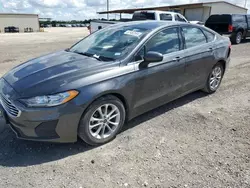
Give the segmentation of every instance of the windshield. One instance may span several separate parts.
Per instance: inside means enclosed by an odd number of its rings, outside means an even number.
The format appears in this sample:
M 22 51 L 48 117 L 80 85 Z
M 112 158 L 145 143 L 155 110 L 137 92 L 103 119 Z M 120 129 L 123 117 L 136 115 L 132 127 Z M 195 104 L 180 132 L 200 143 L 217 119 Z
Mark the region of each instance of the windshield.
M 140 28 L 135 26 L 124 26 L 122 27 L 116 27 L 106 28 L 90 35 L 78 43 L 70 49 L 70 51 L 95 58 L 101 61 L 112 61 L 120 59 L 131 51 L 143 38 L 150 30 L 144 28 Z

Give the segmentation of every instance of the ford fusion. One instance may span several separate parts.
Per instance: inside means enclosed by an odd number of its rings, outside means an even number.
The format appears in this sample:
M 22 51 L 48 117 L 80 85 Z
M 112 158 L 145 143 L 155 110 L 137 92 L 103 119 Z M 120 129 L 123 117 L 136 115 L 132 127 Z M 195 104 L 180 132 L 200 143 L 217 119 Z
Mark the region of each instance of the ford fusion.
M 18 137 L 22 139 L 55 142 L 76 142 L 78 136 L 87 143 L 91 145 L 98 145 L 106 143 L 112 140 L 123 126 L 125 122 L 141 114 L 194 91 L 201 90 L 210 94 L 215 92 L 220 86 L 224 73 L 228 66 L 231 50 L 231 44 L 228 38 L 224 38 L 210 29 L 196 25 L 174 22 L 141 21 L 116 24 L 107 28 L 100 30 L 85 38 L 69 49 L 46 55 L 26 62 L 14 68 L 2 77 L 0 81 L 1 115 L 0 122 L 9 124 Z

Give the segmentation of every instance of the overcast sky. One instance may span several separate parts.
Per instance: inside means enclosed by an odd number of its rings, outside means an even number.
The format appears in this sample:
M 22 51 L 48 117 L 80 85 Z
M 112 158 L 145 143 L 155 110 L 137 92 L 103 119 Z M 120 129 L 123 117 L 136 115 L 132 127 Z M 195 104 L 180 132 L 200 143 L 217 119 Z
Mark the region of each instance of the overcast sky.
M 73 19 L 78 20 L 82 20 L 92 18 L 97 18 L 98 16 L 95 12 L 102 11 L 106 11 L 106 6 L 107 0 L 0 0 L 0 13 L 3 12 L 11 13 L 9 12 L 18 13 L 34 13 L 39 14 L 40 17 L 49 17 L 58 20 L 71 20 Z M 116 9 L 133 8 L 148 7 L 170 5 L 174 5 L 192 3 L 202 2 L 209 1 L 213 0 L 110 0 L 110 10 Z M 226 0 L 229 2 L 242 6 L 245 4 L 245 0 Z M 250 9 L 250 0 L 248 0 L 249 2 L 247 7 Z

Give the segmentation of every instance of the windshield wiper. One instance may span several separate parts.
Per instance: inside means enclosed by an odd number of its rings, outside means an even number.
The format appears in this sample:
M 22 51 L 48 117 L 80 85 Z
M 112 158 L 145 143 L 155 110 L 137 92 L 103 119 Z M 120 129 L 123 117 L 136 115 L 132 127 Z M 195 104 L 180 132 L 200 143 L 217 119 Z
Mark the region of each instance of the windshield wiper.
M 98 55 L 85 52 L 73 51 L 75 53 L 89 57 L 91 57 L 97 59 L 99 61 L 113 61 L 116 59 L 112 58 L 103 56 L 98 56 Z
M 89 57 L 91 57 L 97 59 L 98 61 L 102 61 L 102 59 L 98 56 L 97 55 L 85 52 L 73 51 L 75 53 Z

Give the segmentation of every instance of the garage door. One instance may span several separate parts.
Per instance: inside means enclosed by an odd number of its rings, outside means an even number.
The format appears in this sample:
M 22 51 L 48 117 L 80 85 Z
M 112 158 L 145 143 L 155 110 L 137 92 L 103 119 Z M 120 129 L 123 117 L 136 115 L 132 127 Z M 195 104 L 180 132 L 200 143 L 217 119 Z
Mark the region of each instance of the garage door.
M 185 9 L 185 17 L 186 17 L 188 21 L 202 21 L 203 13 L 204 9 L 202 8 L 194 8 L 192 9 Z

